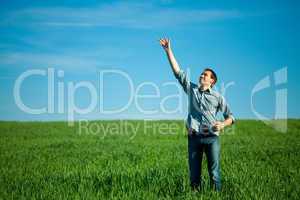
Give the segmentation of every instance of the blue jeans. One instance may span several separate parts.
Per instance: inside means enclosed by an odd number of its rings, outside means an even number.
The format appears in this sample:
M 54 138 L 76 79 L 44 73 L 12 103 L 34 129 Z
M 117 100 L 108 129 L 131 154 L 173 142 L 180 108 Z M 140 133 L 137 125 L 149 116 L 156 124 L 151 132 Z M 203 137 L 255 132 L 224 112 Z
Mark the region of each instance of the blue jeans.
M 189 159 L 190 181 L 191 185 L 193 189 L 201 189 L 201 171 L 203 152 L 205 152 L 207 159 L 208 163 L 208 171 L 210 178 L 210 186 L 217 191 L 221 191 L 221 183 L 220 160 L 220 147 L 219 136 L 214 136 L 206 137 L 199 135 L 192 134 L 188 134 L 188 149 Z

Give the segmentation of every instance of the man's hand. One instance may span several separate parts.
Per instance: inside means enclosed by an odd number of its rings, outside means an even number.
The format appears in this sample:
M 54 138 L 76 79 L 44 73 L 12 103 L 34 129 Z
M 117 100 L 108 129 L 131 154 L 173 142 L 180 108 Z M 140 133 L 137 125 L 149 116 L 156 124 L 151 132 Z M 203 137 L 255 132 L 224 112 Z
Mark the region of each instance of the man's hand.
M 163 47 L 165 51 L 169 51 L 171 49 L 171 45 L 170 40 L 166 38 L 163 38 L 159 40 L 161 46 Z
M 215 122 L 214 126 L 211 128 L 215 131 L 219 131 L 223 130 L 225 126 L 224 122 L 218 121 L 216 122 Z

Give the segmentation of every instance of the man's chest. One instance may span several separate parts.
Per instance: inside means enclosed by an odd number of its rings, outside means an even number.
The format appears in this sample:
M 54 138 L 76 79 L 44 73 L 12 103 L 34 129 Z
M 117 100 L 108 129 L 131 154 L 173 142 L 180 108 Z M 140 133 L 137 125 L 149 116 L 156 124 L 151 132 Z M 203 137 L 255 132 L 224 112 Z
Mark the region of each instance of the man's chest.
M 192 92 L 191 98 L 192 102 L 190 103 L 194 104 L 192 106 L 196 108 L 201 110 L 202 111 L 213 111 L 213 112 L 217 110 L 219 105 L 219 103 L 218 98 L 214 95 L 210 93 L 205 91 L 203 92 L 199 91 L 198 89 L 194 89 Z

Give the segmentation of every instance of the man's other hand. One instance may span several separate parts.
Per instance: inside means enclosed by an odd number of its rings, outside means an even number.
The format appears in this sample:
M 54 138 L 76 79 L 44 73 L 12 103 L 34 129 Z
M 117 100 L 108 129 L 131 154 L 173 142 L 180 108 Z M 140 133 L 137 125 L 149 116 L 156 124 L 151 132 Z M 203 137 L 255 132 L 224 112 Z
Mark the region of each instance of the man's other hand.
M 171 45 L 170 40 L 166 38 L 163 38 L 159 40 L 160 44 L 164 49 L 166 51 L 170 50 L 171 49 Z
M 215 123 L 213 127 L 212 127 L 214 131 L 219 131 L 223 130 L 225 126 L 224 122 L 218 121 L 216 122 Z

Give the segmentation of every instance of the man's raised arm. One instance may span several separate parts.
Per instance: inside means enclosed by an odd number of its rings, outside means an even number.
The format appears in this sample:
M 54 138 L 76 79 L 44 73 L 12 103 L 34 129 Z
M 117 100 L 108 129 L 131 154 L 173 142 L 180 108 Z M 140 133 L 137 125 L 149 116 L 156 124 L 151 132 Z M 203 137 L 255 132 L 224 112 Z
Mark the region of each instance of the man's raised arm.
M 171 48 L 171 44 L 169 39 L 163 38 L 159 40 L 160 42 L 160 44 L 164 49 L 167 55 L 167 57 L 168 59 L 172 69 L 175 75 L 178 75 L 180 71 L 180 68 L 175 58 Z

